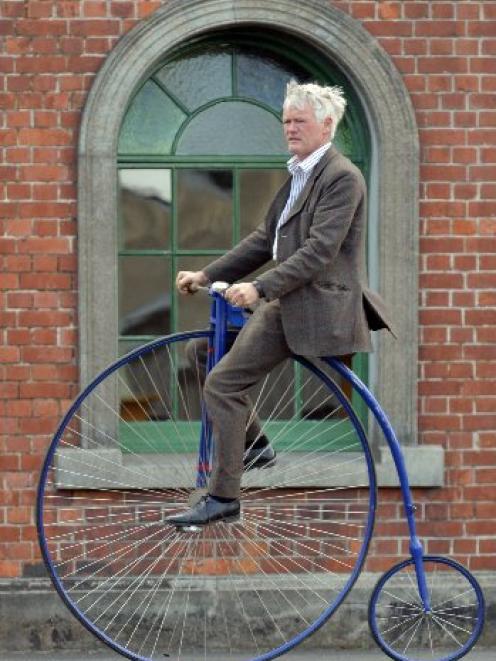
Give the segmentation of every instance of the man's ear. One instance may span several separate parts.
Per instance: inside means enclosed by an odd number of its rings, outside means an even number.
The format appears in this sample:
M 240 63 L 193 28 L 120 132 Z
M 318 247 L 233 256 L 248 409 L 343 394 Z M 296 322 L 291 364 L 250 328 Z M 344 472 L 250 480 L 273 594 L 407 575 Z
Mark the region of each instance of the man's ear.
M 332 122 L 332 118 L 330 117 L 326 117 L 324 120 L 324 126 L 326 130 L 326 131 L 330 132 L 331 130 Z

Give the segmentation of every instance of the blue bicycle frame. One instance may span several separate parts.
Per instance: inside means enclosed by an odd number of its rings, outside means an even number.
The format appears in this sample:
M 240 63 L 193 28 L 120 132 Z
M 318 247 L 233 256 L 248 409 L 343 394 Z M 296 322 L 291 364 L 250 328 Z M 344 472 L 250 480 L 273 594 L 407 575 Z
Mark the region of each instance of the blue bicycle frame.
M 359 393 L 373 414 L 383 432 L 392 455 L 398 476 L 405 509 L 410 540 L 409 549 L 415 564 L 419 593 L 426 613 L 430 612 L 431 608 L 430 600 L 423 563 L 424 550 L 416 531 L 415 511 L 416 507 L 413 502 L 405 461 L 400 444 L 388 419 L 378 402 L 365 385 L 347 366 L 335 358 L 329 357 L 321 359 L 352 384 L 353 388 Z M 214 334 L 209 341 L 208 352 L 207 373 L 221 360 L 227 350 L 227 341 L 229 329 L 238 330 L 247 322 L 247 314 L 243 309 L 230 305 L 221 293 L 210 291 L 213 298 L 209 325 Z M 205 489 L 210 472 L 213 444 L 211 427 L 203 407 L 196 486 Z

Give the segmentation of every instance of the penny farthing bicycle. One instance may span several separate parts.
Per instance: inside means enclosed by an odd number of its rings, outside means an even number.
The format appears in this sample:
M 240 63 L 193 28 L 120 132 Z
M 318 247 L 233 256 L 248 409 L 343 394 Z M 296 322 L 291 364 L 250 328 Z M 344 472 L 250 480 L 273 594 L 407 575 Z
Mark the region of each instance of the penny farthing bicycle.
M 106 368 L 80 393 L 64 417 L 48 449 L 38 488 L 37 519 L 40 546 L 52 583 L 67 606 L 86 628 L 124 657 L 135 660 L 190 659 L 270 660 L 285 654 L 325 624 L 350 592 L 363 566 L 373 530 L 377 492 L 373 458 L 364 428 L 355 410 L 363 402 L 384 433 L 398 471 L 410 537 L 411 557 L 391 568 L 376 584 L 369 605 L 369 622 L 375 642 L 393 659 L 415 661 L 453 661 L 466 655 L 480 636 L 484 619 L 484 598 L 476 579 L 463 567 L 449 558 L 425 555 L 415 530 L 414 510 L 402 453 L 390 423 L 373 396 L 348 367 L 332 357 L 314 363 L 296 355 L 272 373 L 254 390 L 247 437 L 267 436 L 277 453 L 277 465 L 269 470 L 246 470 L 243 479 L 241 520 L 234 523 L 219 522 L 202 528 L 178 529 L 165 523 L 165 517 L 189 506 L 207 487 L 213 440 L 202 406 L 202 367 L 191 353 L 197 339 L 208 341 L 208 369 L 222 357 L 233 335 L 245 322 L 245 312 L 228 304 L 214 285 L 210 329 L 169 335 L 132 351 Z

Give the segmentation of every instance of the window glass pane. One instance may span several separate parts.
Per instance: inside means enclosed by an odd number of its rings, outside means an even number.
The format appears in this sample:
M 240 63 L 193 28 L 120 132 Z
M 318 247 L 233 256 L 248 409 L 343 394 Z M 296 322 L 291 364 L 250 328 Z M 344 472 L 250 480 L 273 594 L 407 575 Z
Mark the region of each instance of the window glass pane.
M 171 99 L 152 81 L 148 81 L 136 96 L 126 114 L 120 134 L 119 147 L 119 154 L 151 154 L 156 155 L 169 153 L 176 133 L 185 117 L 185 115 Z
M 221 249 L 230 248 L 232 244 L 233 184 L 232 172 L 228 170 L 178 169 L 177 174 L 177 219 L 178 247 L 183 250 Z
M 121 219 L 120 236 L 120 249 L 168 249 L 170 245 L 171 199 L 171 170 L 155 169 L 123 169 L 119 171 L 120 197 L 120 215 Z
M 121 335 L 161 335 L 169 333 L 171 328 L 171 304 L 170 260 L 162 257 L 148 256 L 120 256 L 119 261 L 119 329 Z
M 349 158 L 354 160 L 354 155 L 355 157 L 358 150 L 353 144 L 352 132 L 348 123 L 344 117 L 339 125 L 335 136 L 333 140 L 333 143 L 339 151 Z
M 240 234 L 242 238 L 254 230 L 263 220 L 277 192 L 288 178 L 288 173 L 286 168 L 282 169 L 249 169 L 241 170 L 239 175 L 240 187 Z
M 173 62 L 167 64 L 156 74 L 156 78 L 162 82 L 172 94 L 191 111 L 206 103 L 219 97 L 231 96 L 232 92 L 231 75 L 231 52 L 222 52 L 215 48 L 192 55 L 187 55 Z
M 211 298 L 206 291 L 203 290 L 192 296 L 184 296 L 177 293 L 177 304 L 178 314 L 176 331 L 182 331 L 208 328 L 210 311 Z M 197 271 L 201 270 L 209 263 L 215 259 L 215 256 L 188 256 L 177 259 L 177 271 Z
M 176 154 L 187 155 L 266 155 L 287 154 L 287 147 L 284 139 L 281 121 L 271 113 L 258 106 L 243 102 L 236 102 L 222 102 L 208 108 L 194 117 L 186 127 L 184 132 L 180 139 L 176 150 Z
M 237 56 L 237 67 L 238 95 L 256 99 L 267 104 L 279 112 L 281 112 L 287 84 L 291 79 L 295 79 L 299 82 L 306 82 L 310 80 L 307 74 L 294 63 L 290 66 L 276 55 L 248 49 L 243 49 Z

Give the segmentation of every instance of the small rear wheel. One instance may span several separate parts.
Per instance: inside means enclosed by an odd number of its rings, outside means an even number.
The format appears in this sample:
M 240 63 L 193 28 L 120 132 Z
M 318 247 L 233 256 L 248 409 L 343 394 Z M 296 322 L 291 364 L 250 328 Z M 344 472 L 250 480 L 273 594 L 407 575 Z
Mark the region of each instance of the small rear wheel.
M 461 565 L 451 559 L 434 556 L 425 556 L 423 560 L 431 608 L 430 612 L 425 611 L 418 591 L 414 560 L 410 559 L 395 566 L 382 576 L 373 591 L 369 607 L 369 624 L 374 638 L 382 650 L 390 657 L 398 661 L 455 661 L 465 656 L 478 640 L 483 628 L 485 605 L 482 591 L 474 576 Z

